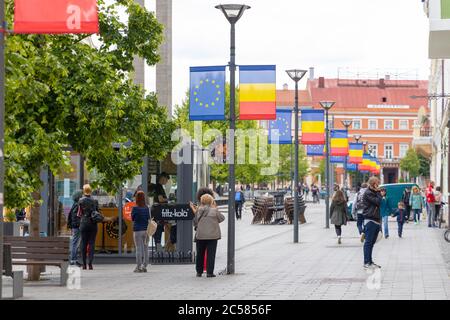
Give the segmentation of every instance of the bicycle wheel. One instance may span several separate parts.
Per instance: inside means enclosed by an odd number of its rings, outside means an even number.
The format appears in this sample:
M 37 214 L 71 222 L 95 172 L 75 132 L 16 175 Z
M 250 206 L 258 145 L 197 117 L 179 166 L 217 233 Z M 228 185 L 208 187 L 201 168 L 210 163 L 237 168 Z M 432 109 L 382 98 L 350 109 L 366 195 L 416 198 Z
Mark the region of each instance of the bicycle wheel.
M 450 230 L 446 230 L 444 234 L 444 237 L 447 242 L 450 242 Z

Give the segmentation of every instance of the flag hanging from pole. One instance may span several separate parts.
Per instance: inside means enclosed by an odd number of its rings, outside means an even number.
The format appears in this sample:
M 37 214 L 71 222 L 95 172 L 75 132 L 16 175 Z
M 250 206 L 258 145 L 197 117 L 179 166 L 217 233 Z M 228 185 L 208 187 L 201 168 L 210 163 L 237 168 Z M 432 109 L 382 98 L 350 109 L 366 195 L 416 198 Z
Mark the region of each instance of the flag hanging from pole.
M 292 144 L 292 131 L 291 133 L 292 112 L 291 110 L 283 109 L 277 109 L 277 119 L 270 121 L 269 126 L 269 144 Z
M 358 169 L 358 165 L 353 163 L 349 163 L 347 160 L 347 165 L 346 167 L 347 171 L 357 171 Z
M 190 107 L 189 120 L 194 121 L 225 120 L 225 66 L 213 66 L 209 67 L 190 67 Z
M 306 150 L 307 156 L 324 156 L 324 145 L 306 145 Z
M 343 156 L 330 156 L 330 163 L 345 163 L 345 158 L 347 157 Z
M 358 167 L 361 172 L 364 171 L 370 171 L 370 163 L 371 165 L 370 159 L 370 155 L 368 154 L 364 154 L 362 163 L 358 165 Z
M 324 114 L 324 110 L 301 110 L 301 120 L 302 140 L 302 144 L 307 145 L 325 145 L 325 133 Z
M 96 0 L 15 0 L 14 27 L 14 33 L 29 34 L 90 34 L 99 33 L 98 10 Z
M 330 155 L 333 156 L 348 156 L 349 152 L 348 135 L 348 131 L 346 130 L 331 130 L 331 140 Z
M 363 144 L 361 143 L 349 143 L 349 157 L 348 162 L 352 164 L 358 164 L 362 163 L 363 157 Z
M 265 66 L 239 66 L 239 74 L 240 80 L 239 97 L 240 101 L 239 120 L 276 120 L 276 65 L 267 65 Z

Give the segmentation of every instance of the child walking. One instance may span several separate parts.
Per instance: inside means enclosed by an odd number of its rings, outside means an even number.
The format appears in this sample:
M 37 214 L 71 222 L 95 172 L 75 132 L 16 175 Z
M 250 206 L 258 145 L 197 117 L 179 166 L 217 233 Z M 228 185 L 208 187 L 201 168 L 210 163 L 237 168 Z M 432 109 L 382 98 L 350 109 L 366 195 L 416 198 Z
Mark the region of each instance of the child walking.
M 398 235 L 401 239 L 402 238 L 403 226 L 406 220 L 406 211 L 405 206 L 403 202 L 398 202 L 398 208 L 394 211 L 392 215 L 393 217 L 397 217 L 398 231 Z

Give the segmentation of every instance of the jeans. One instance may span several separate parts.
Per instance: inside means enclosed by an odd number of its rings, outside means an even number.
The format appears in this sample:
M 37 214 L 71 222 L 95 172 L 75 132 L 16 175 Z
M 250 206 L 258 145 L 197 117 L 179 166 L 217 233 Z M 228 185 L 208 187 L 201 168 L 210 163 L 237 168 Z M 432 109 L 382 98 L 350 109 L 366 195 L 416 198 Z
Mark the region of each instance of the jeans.
M 204 263 L 205 253 L 207 253 L 207 274 L 214 274 L 215 260 L 216 252 L 218 240 L 197 240 L 196 243 L 197 252 L 196 261 L 196 270 L 197 274 L 202 274 L 204 269 Z
M 382 219 L 384 232 L 383 232 L 385 237 L 389 236 L 388 223 L 388 218 L 390 217 L 386 216 L 383 216 Z
M 243 202 L 241 201 L 235 201 L 235 207 L 236 219 L 241 219 L 242 217 L 242 212 Z
M 342 233 L 342 226 L 340 225 L 335 225 L 335 230 L 338 237 L 340 237 Z
M 147 231 L 145 230 L 143 231 L 136 231 L 133 233 L 135 246 L 136 248 L 136 263 L 138 268 L 142 267 L 146 268 L 148 264 L 148 240 Z
M 364 256 L 364 264 L 371 264 L 373 263 L 372 256 L 373 248 L 374 246 L 381 228 L 382 227 L 374 222 L 370 221 L 366 224 L 365 225 L 364 230 L 365 236 L 365 240 L 363 248 Z
M 411 212 L 412 210 L 410 205 L 406 205 L 405 203 L 406 214 L 405 215 L 405 219 L 409 221 Z
M 364 232 L 364 218 L 362 214 L 357 214 L 357 227 L 360 235 L 361 234 Z
M 420 215 L 422 210 L 420 209 L 413 209 L 414 213 L 414 220 L 415 222 L 419 222 L 420 220 Z
M 77 262 L 78 258 L 78 251 L 80 244 L 80 236 L 81 236 L 79 228 L 72 228 L 72 234 L 70 246 L 70 257 L 69 261 L 70 263 L 74 263 Z
M 435 205 L 433 204 L 429 204 L 428 207 L 428 226 L 430 227 L 435 225 L 434 220 L 435 222 Z
M 436 205 L 435 206 L 435 220 L 434 218 L 435 223 L 438 221 L 440 213 L 441 206 L 442 205 L 438 204 Z
M 400 237 L 402 236 L 403 226 L 404 223 L 402 222 L 397 222 L 398 226 L 398 236 Z
M 81 249 L 83 265 L 86 265 L 86 261 L 88 248 L 89 246 L 89 251 L 88 262 L 90 266 L 93 262 L 95 247 L 95 243 L 97 232 L 97 225 L 94 226 L 92 226 L 85 228 L 81 228 Z

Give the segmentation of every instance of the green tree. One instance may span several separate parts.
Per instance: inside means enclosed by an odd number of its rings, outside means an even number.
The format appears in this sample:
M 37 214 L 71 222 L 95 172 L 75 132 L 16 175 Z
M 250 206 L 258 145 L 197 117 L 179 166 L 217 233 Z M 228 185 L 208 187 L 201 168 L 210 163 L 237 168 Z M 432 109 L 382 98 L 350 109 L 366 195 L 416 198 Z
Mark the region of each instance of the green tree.
M 405 156 L 400 162 L 400 167 L 402 171 L 408 172 L 410 177 L 415 177 L 419 175 L 420 169 L 420 161 L 418 156 L 415 150 L 411 148 L 409 148 Z
M 419 173 L 421 176 L 428 177 L 430 176 L 430 160 L 420 154 L 418 154 L 420 165 Z
M 285 181 L 290 181 L 293 176 L 295 167 L 294 166 L 294 162 L 293 158 L 295 158 L 294 145 L 280 145 L 280 168 L 277 175 L 280 180 Z M 299 179 L 300 181 L 309 174 L 309 165 L 307 160 L 306 153 L 304 148 L 301 144 L 299 147 Z
M 277 177 L 273 175 L 271 176 L 261 174 L 261 168 L 268 166 L 262 163 L 254 164 L 249 164 L 247 160 L 245 164 L 236 164 L 235 171 L 236 181 L 244 184 L 263 183 L 268 183 L 272 181 Z M 181 106 L 177 106 L 175 112 L 175 120 L 177 127 L 187 130 L 193 138 L 194 134 L 194 130 L 195 122 L 189 120 L 189 93 L 187 93 L 186 97 Z M 210 174 L 213 181 L 220 183 L 226 183 L 228 180 L 228 164 L 212 164 Z M 201 123 L 202 131 L 205 132 L 209 129 L 218 129 L 225 138 L 226 132 L 229 127 L 229 121 L 202 121 Z M 244 121 L 236 120 L 236 128 L 244 130 L 257 129 L 257 121 Z M 225 104 L 226 114 L 229 115 L 230 92 L 230 88 L 229 84 L 226 84 L 225 91 Z M 237 120 L 239 113 L 239 107 L 238 103 L 239 99 L 239 90 L 236 90 L 236 105 L 235 107 Z M 208 141 L 203 141 L 203 146 L 206 146 L 213 142 L 214 138 L 212 138 Z M 249 142 L 246 138 L 246 154 L 248 157 L 249 151 Z

